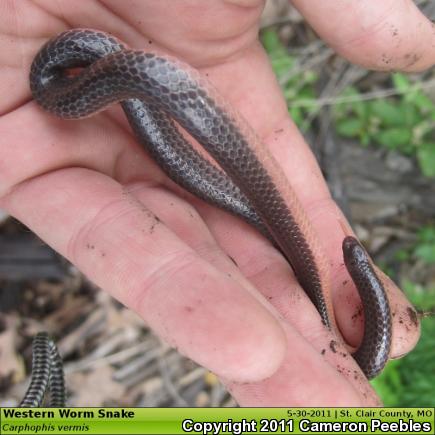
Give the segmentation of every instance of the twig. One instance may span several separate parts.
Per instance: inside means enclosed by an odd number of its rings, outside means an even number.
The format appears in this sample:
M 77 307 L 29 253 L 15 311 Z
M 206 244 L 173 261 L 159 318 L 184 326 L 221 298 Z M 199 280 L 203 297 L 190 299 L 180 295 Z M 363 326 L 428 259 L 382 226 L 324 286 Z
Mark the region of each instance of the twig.
M 314 56 L 309 60 L 303 63 L 299 61 L 294 68 L 290 69 L 286 74 L 283 74 L 279 79 L 279 84 L 284 87 L 291 79 L 301 74 L 306 71 L 311 69 L 322 63 L 327 59 L 334 53 L 332 49 L 324 47 L 326 48 L 320 52 L 320 53 Z
M 159 372 L 160 371 L 164 386 L 169 395 L 176 401 L 175 405 L 181 407 L 185 407 L 189 406 L 185 399 L 181 396 L 169 373 L 167 360 L 163 358 L 158 361 Z
M 83 359 L 76 363 L 70 363 L 65 366 L 65 373 L 71 373 L 81 371 L 91 368 L 95 368 L 111 364 L 114 364 L 125 360 L 137 354 L 141 354 L 148 351 L 154 347 L 155 347 L 155 343 L 152 343 L 148 340 L 107 356 L 101 357 L 87 357 Z
M 361 101 L 365 101 L 399 95 L 405 95 L 420 90 L 429 89 L 435 86 L 435 78 L 422 83 L 418 83 L 409 87 L 408 89 L 402 91 L 395 88 L 390 88 L 383 90 L 379 90 L 356 95 L 337 97 L 326 97 L 318 99 L 304 99 L 296 100 L 290 105 L 293 107 L 310 107 L 317 106 L 321 107 Z

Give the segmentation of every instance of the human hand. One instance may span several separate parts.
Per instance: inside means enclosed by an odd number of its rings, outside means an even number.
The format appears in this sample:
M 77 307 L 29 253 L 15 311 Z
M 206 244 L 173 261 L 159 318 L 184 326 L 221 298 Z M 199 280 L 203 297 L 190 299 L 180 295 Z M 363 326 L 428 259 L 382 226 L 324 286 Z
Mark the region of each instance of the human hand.
M 331 261 L 334 294 L 351 300 L 350 305 L 336 304 L 338 321 L 347 341 L 356 345 L 361 335 L 361 324 L 353 325 L 350 320 L 359 302 L 353 287 L 342 285 L 347 276 L 342 265 L 341 244 L 345 219 L 331 198 L 312 154 L 288 116 L 287 109 L 267 59 L 256 37 L 262 3 L 257 0 L 173 2 L 158 0 L 143 2 L 68 3 L 12 2 L 0 19 L 4 34 L 1 40 L 0 113 L 0 204 L 80 268 L 93 281 L 143 317 L 158 334 L 183 353 L 220 375 L 241 405 L 325 405 L 368 406 L 379 402 L 352 360 L 330 350 L 332 336 L 321 324 L 318 314 L 297 283 L 286 261 L 266 240 L 241 221 L 190 196 L 174 185 L 138 147 L 118 107 L 86 120 L 67 122 L 44 113 L 29 97 L 28 71 L 32 58 L 46 39 L 70 27 L 88 27 L 110 32 L 134 48 L 159 49 L 179 57 L 199 69 L 246 118 L 283 167 L 307 211 Z M 293 2 L 332 46 L 355 61 L 374 68 L 422 69 L 432 63 L 429 53 L 435 38 L 430 23 L 409 3 L 383 5 L 372 1 L 350 3 L 347 10 L 330 2 L 310 10 L 307 2 Z M 418 339 L 418 331 L 407 332 L 403 324 L 395 321 L 393 355 L 405 354 Z M 395 288 L 389 289 L 394 312 L 406 314 L 409 304 Z M 401 46 L 395 46 L 393 28 L 401 31 Z M 418 28 L 419 40 L 409 33 Z M 236 260 L 238 268 L 229 260 L 227 253 Z M 417 53 L 410 64 L 409 52 Z

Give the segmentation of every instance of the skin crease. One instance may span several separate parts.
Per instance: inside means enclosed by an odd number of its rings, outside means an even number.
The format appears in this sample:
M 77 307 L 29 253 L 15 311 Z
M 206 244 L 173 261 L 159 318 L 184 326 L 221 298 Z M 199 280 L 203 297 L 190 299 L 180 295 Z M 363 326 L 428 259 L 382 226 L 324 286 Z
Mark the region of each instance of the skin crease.
M 135 48 L 158 50 L 174 55 L 199 69 L 246 118 L 276 157 L 300 197 L 331 262 L 336 314 L 341 331 L 348 342 L 356 346 L 361 337 L 362 325 L 349 322 L 359 303 L 354 287 L 342 284 L 349 279 L 342 262 L 341 241 L 351 230 L 331 198 L 313 156 L 290 119 L 280 91 L 257 37 L 258 20 L 263 4 L 259 1 L 151 0 L 147 1 L 25 2 L 7 0 L 0 3 L 0 206 L 21 220 L 58 251 L 78 266 L 89 278 L 139 314 L 163 338 L 191 358 L 220 375 L 241 405 L 369 406 L 380 403 L 350 357 L 330 351 L 331 334 L 322 327 L 317 313 L 297 284 L 286 262 L 259 234 L 239 220 L 196 200 L 169 181 L 136 143 L 118 107 L 91 118 L 74 122 L 61 121 L 41 111 L 31 99 L 28 87 L 28 71 L 33 56 L 47 38 L 71 27 L 88 27 L 110 32 Z M 307 0 L 293 2 L 328 43 L 355 62 L 377 69 L 388 69 L 421 70 L 435 61 L 435 33 L 430 22 L 420 15 L 411 2 L 379 2 L 372 0 L 334 0 L 312 8 Z M 419 328 L 407 330 L 396 321 L 393 326 L 393 356 L 409 352 L 418 340 Z M 408 303 L 394 286 L 387 287 L 394 312 L 405 313 Z M 412 66 L 409 62 L 409 52 L 418 56 Z M 238 268 L 228 259 L 226 252 L 237 262 Z

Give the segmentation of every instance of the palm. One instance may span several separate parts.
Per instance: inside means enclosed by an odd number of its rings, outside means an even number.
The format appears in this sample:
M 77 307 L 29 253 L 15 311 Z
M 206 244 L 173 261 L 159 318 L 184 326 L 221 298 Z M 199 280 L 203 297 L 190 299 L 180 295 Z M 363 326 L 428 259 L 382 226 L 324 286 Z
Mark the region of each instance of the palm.
M 377 403 L 375 396 L 362 378 L 338 373 L 334 367 L 338 365 L 356 370 L 353 362 L 328 351 L 329 333 L 323 329 L 317 314 L 297 284 L 286 262 L 264 239 L 242 222 L 188 195 L 171 182 L 137 145 L 118 107 L 92 118 L 73 122 L 58 120 L 44 113 L 28 98 L 28 68 L 32 58 L 46 37 L 71 27 L 89 27 L 113 33 L 132 47 L 170 52 L 200 69 L 245 117 L 279 160 L 300 195 L 320 234 L 327 234 L 328 253 L 334 265 L 336 283 L 343 281 L 339 244 L 344 236 L 339 222 L 344 219 L 330 198 L 312 155 L 287 115 L 287 110 L 264 54 L 256 39 L 261 2 L 252 0 L 250 8 L 218 2 L 151 0 L 126 7 L 126 2 L 64 3 L 44 3 L 16 2 L 22 22 L 17 27 L 13 8 L 1 18 L 6 37 L 2 39 L 0 89 L 1 118 L 0 204 L 32 228 L 56 249 L 72 261 L 95 282 L 142 316 L 164 338 L 188 355 L 222 376 L 242 404 L 360 405 Z M 342 329 L 350 341 L 356 341 L 361 331 L 344 324 Z M 350 318 L 352 307 L 338 307 L 338 318 Z M 398 308 L 405 309 L 407 303 L 396 295 Z M 402 353 L 417 339 L 415 335 L 406 346 L 395 351 Z M 229 260 L 227 253 L 237 262 L 238 268 Z M 330 390 L 340 392 L 330 398 Z M 273 373 L 272 378 L 258 382 Z

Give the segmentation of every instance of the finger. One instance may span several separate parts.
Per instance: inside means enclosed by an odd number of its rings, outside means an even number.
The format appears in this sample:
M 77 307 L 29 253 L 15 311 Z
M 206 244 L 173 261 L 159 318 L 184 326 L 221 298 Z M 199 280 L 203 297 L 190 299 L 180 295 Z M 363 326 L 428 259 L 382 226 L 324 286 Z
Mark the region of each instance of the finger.
M 333 334 L 322 325 L 319 314 L 297 282 L 288 264 L 270 243 L 245 224 L 223 212 L 215 210 L 198 200 L 194 201 L 197 208 L 202 211 L 207 209 L 211 215 L 220 215 L 215 218 L 223 227 L 218 231 L 220 243 L 231 255 L 222 255 L 222 250 L 217 247 L 214 239 L 200 232 L 198 226 L 192 226 L 192 219 L 196 214 L 193 208 L 181 216 L 172 209 L 161 207 L 161 199 L 148 190 L 139 188 L 134 190 L 134 196 L 144 203 L 168 225 L 201 256 L 242 284 L 254 297 L 258 297 L 259 288 L 267 301 L 278 307 L 283 319 L 288 321 L 285 327 L 292 350 L 297 348 L 302 357 L 295 356 L 293 351 L 288 353 L 283 365 L 295 368 L 292 372 L 280 369 L 276 382 L 289 387 L 286 395 L 281 397 L 284 403 L 293 403 L 297 395 L 292 387 L 295 383 L 294 376 L 300 378 L 299 373 L 308 369 L 303 360 L 312 358 L 319 361 L 310 363 L 310 377 L 316 369 L 316 376 L 321 378 L 333 368 L 338 379 L 334 380 L 328 375 L 326 384 L 342 384 L 344 378 L 349 385 L 343 390 L 343 399 L 347 392 L 352 396 L 359 395 L 360 403 L 378 404 L 378 398 L 354 360 Z M 172 199 L 168 201 L 174 209 L 177 203 Z M 332 405 L 336 403 L 331 397 L 328 404 Z M 244 224 L 247 228 L 238 228 Z M 299 333 L 294 333 L 295 326 Z M 248 282 L 245 277 L 245 273 L 249 278 Z
M 282 329 L 273 315 L 237 282 L 202 259 L 175 235 L 153 214 L 117 183 L 103 175 L 85 169 L 71 168 L 43 175 L 17 186 L 3 198 L 0 204 L 69 259 L 92 280 L 127 306 L 138 312 L 158 334 L 182 352 L 221 376 L 242 381 L 261 379 L 273 373 L 282 361 L 286 345 Z
M 338 376 L 336 369 L 330 366 L 326 366 L 315 350 L 309 352 L 300 350 L 298 336 L 290 330 L 285 330 L 288 334 L 288 348 L 285 360 L 277 372 L 270 377 L 260 382 L 243 384 L 231 382 L 227 383 L 228 389 L 242 406 L 261 406 L 265 407 L 274 406 L 310 406 L 314 407 L 323 406 L 380 406 L 381 402 L 366 382 L 367 389 L 362 389 L 361 383 L 358 393 L 351 385 L 346 376 Z M 340 373 L 345 374 L 347 369 L 340 367 Z
M 364 375 L 345 347 L 341 345 L 334 333 L 325 328 L 316 309 L 297 282 L 294 275 L 287 262 L 282 256 L 270 243 L 245 224 L 234 218 L 226 216 L 223 212 L 212 213 L 207 207 L 196 204 L 198 209 L 222 247 L 234 260 L 240 270 L 278 311 L 287 324 L 296 330 L 298 334 L 289 336 L 290 349 L 301 348 L 301 344 L 295 344 L 301 338 L 312 347 L 307 352 L 315 351 L 317 359 L 326 364 L 322 369 L 328 371 L 331 367 L 335 367 L 335 375 L 346 380 L 359 394 L 361 402 L 377 403 L 378 399 Z M 275 379 L 271 385 L 278 383 L 288 386 L 286 397 L 287 401 L 281 403 L 290 403 L 298 397 L 293 395 L 294 391 L 292 387 L 295 381 L 293 377 L 299 377 L 299 371 L 304 371 L 306 366 L 302 365 L 298 368 L 302 360 L 290 351 L 286 358 L 283 371 Z M 266 395 L 270 407 L 276 398 Z M 294 367 L 293 371 L 285 369 L 287 363 L 289 367 Z M 335 401 L 331 397 L 330 406 L 334 405 Z M 323 375 L 319 372 L 319 379 Z
M 52 16 L 31 1 L 23 2 L 10 0 L 0 2 L 0 115 L 7 113 L 30 99 L 30 93 L 28 83 L 29 68 L 33 57 L 36 52 L 50 35 L 60 32 L 63 28 L 62 20 Z
M 392 341 L 390 353 L 390 358 L 397 358 L 402 356 L 411 351 L 416 345 L 420 337 L 420 324 L 415 309 L 403 293 L 398 292 L 395 284 L 377 268 L 377 274 L 382 280 L 388 296 L 392 318 Z M 365 321 L 363 309 L 359 296 L 354 291 L 354 286 L 350 279 L 344 265 L 336 278 L 342 277 L 343 287 L 338 290 L 335 294 L 335 299 L 336 315 L 339 323 L 343 331 L 345 331 L 346 341 L 352 346 L 357 348 L 362 340 L 363 329 Z
M 375 270 L 385 289 L 389 302 L 392 319 L 392 334 L 393 338 L 390 351 L 390 358 L 397 358 L 404 355 L 414 348 L 417 343 L 420 336 L 420 323 L 416 312 L 413 306 L 407 299 L 404 293 L 400 291 L 394 282 L 377 267 L 374 265 Z M 357 348 L 361 342 L 364 323 L 368 320 L 364 318 L 363 306 L 359 297 L 354 290 L 355 285 L 352 281 L 343 261 L 340 266 L 336 269 L 337 273 L 334 278 L 335 286 L 339 290 L 335 292 L 336 305 L 337 307 L 336 314 L 340 321 L 339 323 L 348 331 L 347 335 L 348 343 Z M 343 219 L 342 226 L 345 235 L 355 236 L 347 223 Z M 350 317 L 347 309 L 345 309 L 346 305 L 353 307 L 355 311 Z M 337 219 L 341 219 L 339 215 Z
M 156 46 L 163 49 L 168 54 L 174 54 L 178 57 L 197 67 L 223 62 L 248 46 L 256 39 L 259 19 L 265 0 L 250 0 L 248 4 L 233 4 L 224 0 L 217 0 L 206 2 L 199 0 L 192 0 L 181 2 L 174 2 L 170 0 L 149 0 L 145 2 L 125 1 L 121 4 L 117 1 L 107 0 L 97 2 L 72 4 L 69 0 L 59 0 L 55 3 L 39 0 L 35 2 L 40 5 L 52 15 L 62 17 L 67 16 L 69 27 L 84 27 L 101 29 L 115 35 L 134 48 L 154 50 Z
M 133 180 L 139 180 L 152 184 L 166 184 L 167 179 L 157 165 L 151 161 L 129 131 L 127 125 L 114 121 L 113 117 L 105 114 L 100 114 L 88 119 L 73 121 L 65 121 L 46 113 L 33 101 L 0 118 L 0 129 L 2 133 L 0 140 L 1 157 L 0 162 L 0 195 L 23 181 L 51 171 L 74 166 L 92 169 L 115 178 L 123 183 Z M 146 165 L 148 171 L 143 171 Z
M 290 183 L 301 201 L 308 216 L 320 240 L 331 267 L 332 286 L 337 318 L 340 328 L 347 342 L 356 345 L 360 343 L 363 331 L 361 316 L 355 318 L 355 313 L 361 313 L 360 298 L 343 265 L 342 241 L 351 231 L 343 215 L 331 198 L 314 156 L 297 129 L 288 117 L 287 110 L 280 91 L 261 48 L 257 46 L 248 51 L 241 57 L 220 67 L 205 71 L 208 75 L 229 97 L 234 105 L 238 106 L 245 117 L 259 134 L 283 168 Z M 401 315 L 393 317 L 393 343 L 392 356 L 402 355 L 413 348 L 419 337 L 419 328 L 404 328 Z M 396 286 L 389 285 L 389 298 L 395 313 L 408 313 L 412 306 Z M 218 216 L 209 214 L 204 216 L 215 231 L 216 236 L 221 243 L 226 243 L 220 237 L 223 232 L 232 234 L 225 249 L 237 248 L 234 244 L 234 234 L 226 229 Z M 246 64 L 255 69 L 255 84 L 251 82 L 251 78 L 246 70 Z M 291 321 L 296 323 L 298 318 L 302 319 L 298 310 L 292 310 Z M 256 264 L 247 250 L 248 263 L 251 267 Z M 235 80 L 220 82 L 226 75 L 231 75 Z M 251 276 L 251 270 L 246 270 L 247 276 Z M 263 122 L 266 118 L 271 124 Z M 342 228 L 347 227 L 347 233 Z
M 216 247 L 212 246 L 212 238 L 205 238 L 205 244 L 198 235 L 207 229 L 205 228 L 198 228 L 198 223 L 192 214 L 195 212 L 191 209 L 183 210 L 176 205 L 180 200 L 169 193 L 166 193 L 167 201 L 168 207 L 162 207 L 162 195 L 156 195 L 158 188 L 153 191 L 146 189 L 140 186 L 129 189 L 134 195 L 150 205 L 150 210 L 159 210 L 159 215 L 164 222 L 174 226 L 176 232 L 181 235 L 189 241 L 191 245 L 196 247 L 201 255 L 201 258 L 212 259 L 216 259 L 217 265 L 225 271 L 229 269 L 221 261 L 219 253 L 216 253 Z M 325 389 L 329 384 L 333 390 L 335 385 L 342 391 L 341 396 L 345 404 L 344 398 L 349 395 L 351 403 L 365 403 L 362 395 L 346 382 L 343 382 L 342 375 L 338 372 L 334 371 L 334 375 L 328 374 L 331 370 L 331 366 L 325 365 L 324 355 L 319 352 L 313 351 L 312 347 L 299 335 L 289 328 L 288 332 L 293 348 L 298 348 L 297 354 L 304 354 L 306 357 L 286 362 L 285 366 L 287 370 L 281 371 L 281 375 L 289 375 L 288 370 L 290 366 L 302 371 L 308 367 L 310 368 L 310 374 L 305 375 L 307 379 L 314 376 L 316 379 L 322 377 L 325 382 Z M 247 317 L 251 316 L 250 306 L 243 301 L 239 302 L 233 289 L 230 289 L 231 295 L 231 304 L 243 304 L 243 316 Z M 158 322 L 162 322 L 161 316 L 167 307 L 161 307 L 159 302 L 152 304 L 152 310 L 157 312 Z M 226 311 L 228 316 L 240 316 L 240 314 L 228 311 L 225 307 L 213 300 L 213 305 L 222 312 Z M 106 253 L 105 257 L 109 257 L 109 250 L 104 248 L 91 240 L 85 242 L 95 247 L 91 251 L 102 249 Z M 189 299 L 183 291 L 182 292 L 177 285 L 176 291 L 181 293 L 180 296 L 183 302 L 183 308 L 189 305 Z M 212 342 L 215 346 L 219 346 L 219 338 L 214 337 L 214 335 L 207 332 L 207 344 Z M 286 395 L 280 395 L 280 399 L 288 401 L 280 403 L 293 403 L 288 400 L 294 400 L 293 395 L 288 393 L 295 390 L 289 389 Z M 128 232 L 129 236 L 136 239 L 135 235 L 134 224 L 129 223 L 124 233 Z M 239 355 L 237 358 L 239 362 L 239 366 L 245 376 L 247 376 L 244 358 Z M 282 379 L 281 383 L 291 387 L 296 382 L 293 375 L 286 379 Z M 242 347 L 236 342 L 234 346 L 237 352 L 251 352 L 246 347 Z M 366 397 L 371 397 L 372 401 L 366 402 L 371 404 L 377 403 L 372 392 L 368 391 L 364 393 Z M 203 303 L 201 303 L 201 310 L 206 303 L 207 295 L 203 296 L 203 290 L 196 289 L 203 299 Z M 260 340 L 256 340 L 256 345 L 262 348 L 263 352 L 267 354 L 268 350 Z M 133 281 L 135 273 L 129 269 L 127 274 L 129 279 Z M 162 316 L 163 318 L 170 317 L 175 317 L 170 308 L 168 313 Z M 261 321 L 256 312 L 252 312 L 253 321 Z M 206 330 L 208 326 L 203 326 L 199 323 L 194 326 L 200 330 Z M 226 337 L 226 347 L 232 347 L 232 341 Z M 203 313 L 206 317 L 209 326 L 211 316 L 209 313 Z M 167 303 L 168 294 L 162 295 L 158 295 L 164 299 L 164 303 Z M 115 267 L 110 267 L 110 273 L 117 275 Z M 188 313 L 182 312 L 182 315 L 192 316 L 189 308 Z M 312 358 L 317 360 L 307 365 L 306 360 L 311 360 Z M 227 296 L 220 291 L 219 298 L 224 298 Z M 140 254 L 133 249 L 132 255 L 136 256 Z M 269 330 L 263 329 L 262 334 L 267 335 Z M 171 337 L 171 344 L 179 344 Z M 327 394 L 318 396 L 326 400 Z M 77 221 L 77 216 L 72 216 L 71 219 Z M 99 225 L 94 223 L 90 226 L 94 228 Z M 125 253 L 121 252 L 122 259 L 125 259 Z M 166 280 L 160 289 L 167 286 Z M 100 216 L 99 220 L 106 220 L 104 216 Z M 210 349 L 202 348 L 202 352 L 206 352 Z M 143 241 L 145 246 L 149 245 L 148 241 Z M 190 333 L 189 340 L 193 340 L 191 331 Z M 263 395 L 265 397 L 269 394 L 266 390 Z M 68 185 L 72 185 L 72 180 L 68 180 Z M 174 281 L 179 282 L 178 277 L 174 277 Z M 181 329 L 177 323 L 176 327 L 177 331 Z M 91 267 L 95 271 L 95 262 Z M 148 320 L 148 316 L 139 312 Z M 159 226 L 153 229 L 154 232 L 158 230 Z M 164 324 L 163 329 L 165 330 L 168 326 Z M 186 236 L 186 230 L 191 234 Z M 115 241 L 117 245 L 118 251 L 120 245 Z M 122 239 L 125 243 L 125 237 L 121 236 Z M 287 389 L 281 388 L 282 393 Z M 107 281 L 102 284 L 108 286 Z M 99 240 L 98 234 L 94 236 Z M 190 306 L 195 307 L 194 302 Z M 153 327 L 153 321 L 149 322 Z M 183 351 L 182 345 L 179 350 Z M 79 188 L 82 186 L 76 186 L 81 190 L 85 190 Z M 128 252 L 132 251 L 130 246 Z M 328 403 L 335 403 L 335 399 L 333 401 Z M 323 377 L 326 371 L 327 376 Z M 111 227 L 111 231 L 116 230 Z M 229 261 L 227 265 L 232 265 Z M 222 329 L 224 325 L 218 327 Z M 164 331 L 164 336 L 168 332 Z M 222 362 L 222 364 L 227 364 L 227 362 Z M 235 333 L 233 328 L 232 334 Z M 164 246 L 168 246 L 167 242 Z M 192 278 L 192 274 L 188 275 Z M 149 292 L 153 290 L 146 290 Z
M 433 23 L 423 15 L 412 0 L 391 0 L 385 1 L 369 0 L 363 1 L 353 0 L 345 2 L 338 0 L 323 2 L 317 2 L 315 8 L 311 1 L 301 0 L 296 0 L 291 2 L 304 16 L 308 20 L 315 30 L 332 48 L 352 62 L 371 69 L 415 71 L 426 69 L 435 63 L 435 29 Z
M 393 299 L 390 295 L 396 294 L 395 290 L 397 285 L 382 271 L 380 269 L 376 268 L 378 275 L 382 280 L 390 300 L 392 300 L 391 308 L 393 319 L 393 333 L 395 336 L 392 345 L 390 357 L 394 359 L 402 357 L 417 345 L 421 330 L 421 326 L 419 317 L 413 305 L 408 301 L 403 293 Z

